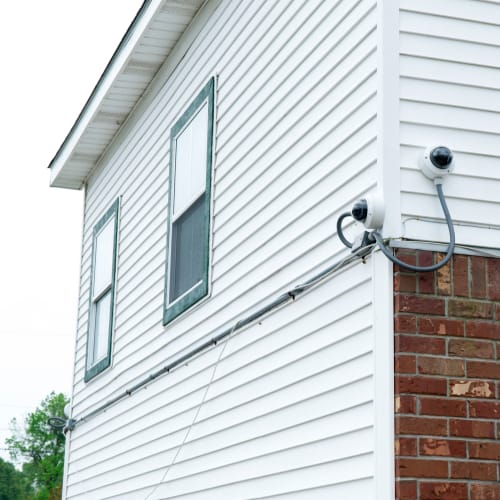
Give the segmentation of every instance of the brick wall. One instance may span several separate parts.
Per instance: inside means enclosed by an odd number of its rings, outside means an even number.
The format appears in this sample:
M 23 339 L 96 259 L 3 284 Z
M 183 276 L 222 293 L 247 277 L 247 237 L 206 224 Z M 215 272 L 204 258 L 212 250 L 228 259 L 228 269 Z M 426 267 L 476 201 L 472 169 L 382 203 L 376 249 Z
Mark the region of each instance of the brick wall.
M 451 263 L 434 273 L 411 273 L 395 266 L 394 278 L 395 332 L 395 401 L 396 499 L 401 500 L 500 500 L 500 315 L 500 259 L 456 255 Z M 431 252 L 400 250 L 398 256 L 409 262 L 427 266 L 443 256 Z

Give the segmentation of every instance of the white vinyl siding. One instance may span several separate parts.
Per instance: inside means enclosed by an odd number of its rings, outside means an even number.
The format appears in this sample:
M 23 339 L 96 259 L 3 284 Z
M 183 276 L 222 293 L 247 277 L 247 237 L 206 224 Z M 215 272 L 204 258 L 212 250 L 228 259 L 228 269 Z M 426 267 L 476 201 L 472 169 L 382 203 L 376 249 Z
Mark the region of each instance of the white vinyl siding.
M 402 174 L 401 181 L 401 203 L 405 236 L 417 239 L 446 241 L 448 236 L 433 184 L 417 170 L 417 157 L 426 146 L 443 144 L 455 150 L 456 168 L 453 174 L 447 178 L 443 187 L 456 228 L 458 243 L 489 247 L 500 247 L 500 206 L 497 199 L 500 186 L 500 171 L 497 167 L 500 155 L 500 3 L 479 0 L 442 0 L 438 2 L 430 0 L 401 0 L 400 19 L 400 110 L 401 130 L 400 134 Z
M 125 136 L 111 147 L 89 179 L 86 200 L 80 305 L 72 415 L 82 416 L 171 361 L 345 255 L 345 249 L 334 235 L 335 220 L 352 202 L 375 187 L 377 147 L 376 1 L 222 1 L 204 25 L 182 60 L 164 83 L 160 77 L 150 90 L 155 96 L 138 108 Z M 231 336 L 198 419 L 165 482 L 151 498 L 230 498 L 264 497 L 369 499 L 374 497 L 373 322 L 371 267 L 360 263 L 333 276 L 306 295 Z M 205 352 L 75 429 L 71 435 L 67 482 L 67 499 L 146 498 L 161 479 L 193 419 L 220 350 L 216 348 Z M 215 150 L 214 155 L 211 297 L 164 326 L 162 322 L 165 280 L 170 144 L 170 129 L 214 73 L 217 77 Z M 101 211 L 117 195 L 121 195 L 119 271 L 117 283 L 113 369 L 86 386 L 83 382 L 91 254 L 91 230 Z

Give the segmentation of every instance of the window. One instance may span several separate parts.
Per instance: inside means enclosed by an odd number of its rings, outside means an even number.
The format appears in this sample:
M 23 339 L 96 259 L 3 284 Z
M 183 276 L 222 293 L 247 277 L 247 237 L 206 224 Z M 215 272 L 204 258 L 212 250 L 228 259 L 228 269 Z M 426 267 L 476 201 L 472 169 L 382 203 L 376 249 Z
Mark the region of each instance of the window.
M 109 366 L 111 361 L 111 346 L 113 323 L 115 276 L 116 270 L 117 233 L 118 221 L 119 200 L 118 198 L 96 225 L 93 232 L 92 260 L 90 290 L 90 304 L 85 381 L 89 380 Z
M 208 294 L 210 232 L 211 182 L 214 121 L 214 79 L 212 78 L 170 130 L 170 173 L 166 276 L 165 291 L 164 325 Z

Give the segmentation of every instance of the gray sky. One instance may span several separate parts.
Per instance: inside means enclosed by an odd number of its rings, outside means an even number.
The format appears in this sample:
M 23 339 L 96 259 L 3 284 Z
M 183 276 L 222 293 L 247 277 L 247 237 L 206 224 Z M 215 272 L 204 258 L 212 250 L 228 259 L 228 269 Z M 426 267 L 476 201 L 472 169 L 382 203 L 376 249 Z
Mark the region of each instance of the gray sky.
M 83 198 L 82 192 L 50 188 L 48 165 L 74 122 L 116 47 L 143 0 L 0 0 L 0 60 L 2 64 L 2 77 L 0 81 L 0 119 L 2 171 L 0 186 L 0 225 L 2 232 L 0 247 L 0 448 L 4 447 L 10 420 L 15 417 L 22 421 L 26 413 L 35 409 L 43 398 L 53 390 L 69 394 L 71 385 L 74 344 L 76 325 Z M 8 458 L 6 451 L 0 451 L 0 457 Z

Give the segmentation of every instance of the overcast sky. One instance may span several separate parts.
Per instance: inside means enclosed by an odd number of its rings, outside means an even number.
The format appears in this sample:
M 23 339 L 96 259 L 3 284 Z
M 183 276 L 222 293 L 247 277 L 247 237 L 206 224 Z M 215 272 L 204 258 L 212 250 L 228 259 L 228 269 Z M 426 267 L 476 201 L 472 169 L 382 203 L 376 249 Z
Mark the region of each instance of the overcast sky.
M 4 447 L 10 420 L 15 417 L 22 421 L 27 412 L 34 410 L 50 391 L 70 393 L 76 324 L 83 197 L 83 192 L 50 188 L 48 165 L 64 139 L 143 0 L 2 0 L 0 15 L 0 60 L 2 65 L 0 118 L 2 174 L 0 185 L 0 225 L 2 237 L 0 241 L 0 448 Z M 2 450 L 0 456 L 8 459 L 8 454 Z

